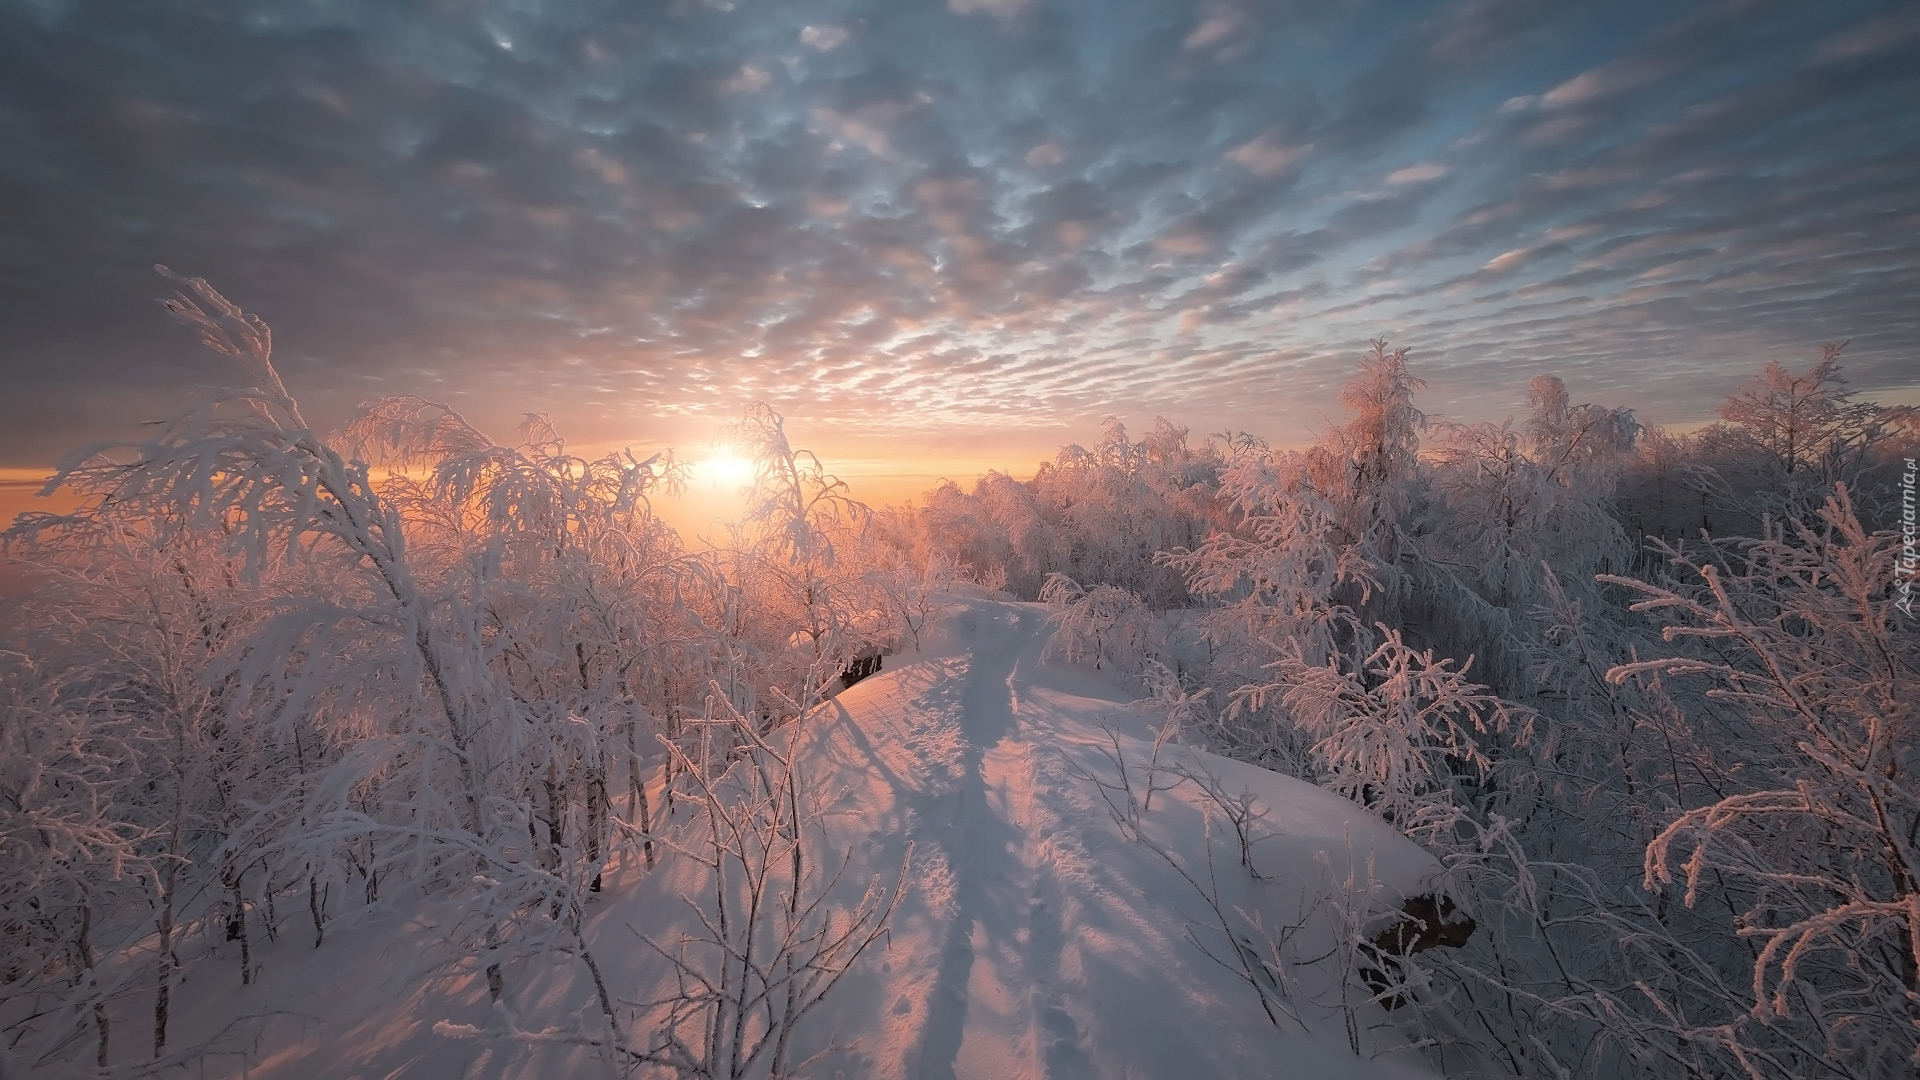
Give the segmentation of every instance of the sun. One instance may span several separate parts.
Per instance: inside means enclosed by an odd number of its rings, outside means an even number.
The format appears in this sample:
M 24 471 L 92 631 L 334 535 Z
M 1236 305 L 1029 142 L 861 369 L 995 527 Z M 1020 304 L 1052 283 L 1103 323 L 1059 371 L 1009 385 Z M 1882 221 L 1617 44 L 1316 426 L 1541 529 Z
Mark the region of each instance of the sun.
M 721 453 L 705 458 L 695 465 L 695 474 L 699 479 L 716 489 L 733 489 L 745 486 L 751 482 L 754 474 L 754 463 L 750 460 L 726 453 Z

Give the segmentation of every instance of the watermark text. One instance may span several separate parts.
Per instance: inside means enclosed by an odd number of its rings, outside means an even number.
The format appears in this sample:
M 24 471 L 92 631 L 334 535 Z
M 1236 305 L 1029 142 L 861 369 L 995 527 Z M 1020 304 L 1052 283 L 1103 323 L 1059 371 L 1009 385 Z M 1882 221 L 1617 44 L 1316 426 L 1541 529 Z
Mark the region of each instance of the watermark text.
M 1920 558 L 1916 551 L 1916 504 L 1915 500 L 1916 458 L 1905 458 L 1901 480 L 1901 529 L 1902 547 L 1895 566 L 1895 581 L 1898 594 L 1896 606 L 1911 619 L 1913 613 L 1913 584 Z

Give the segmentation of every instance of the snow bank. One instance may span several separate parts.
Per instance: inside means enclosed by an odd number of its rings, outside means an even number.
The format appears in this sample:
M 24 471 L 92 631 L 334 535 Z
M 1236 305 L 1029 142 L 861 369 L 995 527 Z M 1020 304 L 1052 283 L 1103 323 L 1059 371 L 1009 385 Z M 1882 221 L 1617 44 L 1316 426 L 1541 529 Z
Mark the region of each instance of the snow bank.
M 1426 1075 L 1387 1013 L 1377 1007 L 1336 942 L 1425 887 L 1439 864 L 1368 812 L 1313 786 L 1199 751 L 1163 745 L 1150 806 L 1135 812 L 1119 782 L 1121 760 L 1139 796 L 1154 752 L 1154 722 L 1094 674 L 1039 663 L 1047 630 L 1043 608 L 957 597 L 918 653 L 888 658 L 888 669 L 829 700 L 794 738 L 810 794 L 829 808 L 825 838 L 812 855 L 847 859 L 835 895 L 851 905 L 876 877 L 890 884 L 911 844 L 907 891 L 886 935 L 800 1028 L 793 1058 L 819 1077 L 1386 1077 Z M 435 975 L 436 925 L 451 914 L 425 910 L 330 933 L 322 949 L 285 938 L 263 950 L 264 974 L 253 987 L 188 985 L 187 1027 L 202 1038 L 245 1015 L 208 1074 L 265 1077 L 505 1077 L 617 1075 L 593 1050 L 504 1039 L 447 1037 L 442 1021 L 496 1028 L 483 979 L 469 967 Z M 700 898 L 706 880 L 690 859 L 670 859 L 651 874 L 630 863 L 615 867 L 594 904 L 588 937 L 612 994 L 630 1003 L 664 990 L 669 971 L 640 935 L 664 942 L 697 924 L 684 896 Z M 506 995 L 524 1027 L 591 1025 L 599 1018 L 585 969 L 564 955 L 509 964 Z M 1242 842 L 1220 800 L 1243 806 L 1251 867 L 1240 865 Z M 195 967 L 218 981 L 232 967 Z

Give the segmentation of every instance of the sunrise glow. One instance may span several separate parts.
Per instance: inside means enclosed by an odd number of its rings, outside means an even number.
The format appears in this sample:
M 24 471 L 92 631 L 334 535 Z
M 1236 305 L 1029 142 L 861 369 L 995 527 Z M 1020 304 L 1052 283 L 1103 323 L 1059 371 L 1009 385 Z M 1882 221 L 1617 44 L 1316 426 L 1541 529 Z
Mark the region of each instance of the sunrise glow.
M 752 461 L 732 454 L 721 453 L 709 455 L 691 464 L 691 471 L 694 482 L 712 491 L 733 492 L 750 485 L 754 477 L 755 467 Z

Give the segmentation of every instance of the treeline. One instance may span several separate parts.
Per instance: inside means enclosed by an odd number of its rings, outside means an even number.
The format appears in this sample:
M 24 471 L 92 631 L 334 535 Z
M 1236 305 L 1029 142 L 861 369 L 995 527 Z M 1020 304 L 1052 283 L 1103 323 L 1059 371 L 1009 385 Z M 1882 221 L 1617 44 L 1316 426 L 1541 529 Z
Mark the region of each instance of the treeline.
M 1573 403 L 1559 378 L 1534 378 L 1519 425 L 1428 422 L 1405 353 L 1377 342 L 1341 395 L 1347 417 L 1305 450 L 1275 450 L 1248 436 L 1215 437 L 1198 446 L 1165 420 L 1140 443 L 1111 421 L 1096 451 L 1070 447 L 1026 484 L 993 474 L 967 492 L 949 483 L 902 525 L 921 557 L 947 560 L 973 579 L 1059 604 L 1057 641 L 1069 655 L 1135 675 L 1142 692 L 1213 749 L 1326 785 L 1373 809 L 1439 854 L 1450 868 L 1443 888 L 1485 928 L 1465 950 L 1405 961 L 1401 993 L 1415 1001 L 1434 1062 L 1453 1076 L 1894 1077 L 1920 1066 L 1920 634 L 1895 607 L 1901 472 L 1920 449 L 1916 412 L 1856 400 L 1839 374 L 1837 346 L 1801 373 L 1773 365 L 1732 392 L 1715 423 L 1684 436 L 1641 425 L 1627 408 Z
M 1899 515 L 1898 480 L 1905 460 L 1920 448 L 1920 414 L 1856 399 L 1840 372 L 1841 346 L 1828 345 L 1810 368 L 1794 373 L 1776 362 L 1737 388 L 1719 408 L 1719 419 L 1687 434 L 1640 423 L 1631 409 L 1571 404 L 1564 383 L 1555 376 L 1537 376 L 1528 387 L 1528 413 L 1519 426 L 1428 421 L 1405 393 L 1408 477 L 1425 490 L 1422 511 L 1404 523 L 1417 533 L 1456 529 L 1476 534 L 1503 563 L 1495 576 L 1557 553 L 1509 551 L 1503 538 L 1538 540 L 1542 531 L 1558 528 L 1562 547 L 1577 541 L 1624 549 L 1612 553 L 1638 565 L 1652 565 L 1643 537 L 1685 547 L 1709 536 L 1759 535 L 1765 518 L 1810 520 L 1837 485 L 1848 485 L 1861 520 L 1871 529 L 1893 528 Z M 1147 436 L 1135 442 L 1118 418 L 1108 418 L 1093 449 L 1069 444 L 1025 482 L 993 471 L 966 488 L 950 479 L 926 493 L 917 507 L 885 515 L 892 545 L 951 562 L 961 575 L 1032 601 L 1052 574 L 1129 589 L 1160 610 L 1190 604 L 1186 578 L 1159 556 L 1200 546 L 1210 534 L 1244 522 L 1226 482 L 1234 463 L 1345 455 L 1353 465 L 1364 409 L 1377 408 L 1351 387 L 1342 400 L 1355 415 L 1304 454 L 1274 455 L 1266 439 L 1244 432 L 1214 434 L 1195 444 L 1190 431 L 1161 417 Z

